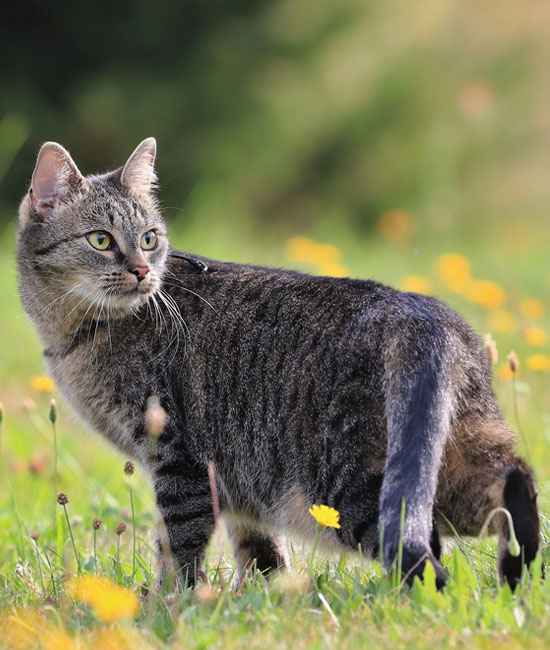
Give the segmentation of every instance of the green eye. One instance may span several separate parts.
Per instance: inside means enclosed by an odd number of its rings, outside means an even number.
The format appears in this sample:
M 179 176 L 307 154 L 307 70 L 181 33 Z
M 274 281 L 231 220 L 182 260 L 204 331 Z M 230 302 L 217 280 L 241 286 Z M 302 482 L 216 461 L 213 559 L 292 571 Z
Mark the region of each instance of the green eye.
M 112 240 L 110 235 L 104 231 L 93 231 L 95 232 L 87 233 L 86 237 L 90 244 L 95 248 L 99 250 L 106 250 L 110 248 Z
M 157 247 L 158 240 L 155 231 L 150 231 L 146 233 L 141 237 L 141 246 L 143 250 L 151 250 Z

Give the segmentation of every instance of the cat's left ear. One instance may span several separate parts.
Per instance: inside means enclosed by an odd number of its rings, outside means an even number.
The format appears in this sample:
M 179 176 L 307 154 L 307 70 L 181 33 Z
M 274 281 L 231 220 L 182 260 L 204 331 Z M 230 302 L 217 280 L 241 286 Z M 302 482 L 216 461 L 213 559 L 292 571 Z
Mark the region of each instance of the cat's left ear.
M 120 180 L 121 184 L 133 194 L 139 197 L 149 196 L 154 188 L 156 180 L 154 165 L 156 154 L 156 141 L 154 137 L 149 137 L 141 142 L 130 156 L 121 173 Z

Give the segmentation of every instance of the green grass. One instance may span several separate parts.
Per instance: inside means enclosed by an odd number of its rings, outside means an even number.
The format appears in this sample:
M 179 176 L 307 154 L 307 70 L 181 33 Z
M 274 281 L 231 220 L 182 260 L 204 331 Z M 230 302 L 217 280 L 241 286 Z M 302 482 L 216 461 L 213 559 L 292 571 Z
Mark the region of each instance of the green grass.
M 318 551 L 310 566 L 310 547 L 293 539 L 294 568 L 290 578 L 269 582 L 254 573 L 237 593 L 232 589 L 233 565 L 222 529 L 218 531 L 209 549 L 206 570 L 212 589 L 149 596 L 135 621 L 121 621 L 108 630 L 111 638 L 98 641 L 97 633 L 106 627 L 87 606 L 74 600 L 67 589 L 78 569 L 64 515 L 56 500 L 53 435 L 48 416 L 50 397 L 58 399 L 59 488 L 69 496 L 67 511 L 83 572 L 94 574 L 92 518 L 99 517 L 104 522 L 97 534 L 98 572 L 137 592 L 142 581 L 154 586 L 155 566 L 153 538 L 155 515 L 149 481 L 139 467 L 130 479 L 123 472 L 124 459 L 84 427 L 56 392 L 39 393 L 29 386 L 30 376 L 44 374 L 37 338 L 21 311 L 16 291 L 12 235 L 4 237 L 0 271 L 2 282 L 0 329 L 0 400 L 6 408 L 1 439 L 0 500 L 0 610 L 4 619 L 0 647 L 40 647 L 32 633 L 20 646 L 6 634 L 24 634 L 12 617 L 15 609 L 41 612 L 48 624 L 42 628 L 41 647 L 69 649 L 71 643 L 54 639 L 47 631 L 63 628 L 79 647 L 145 647 L 326 648 L 488 647 L 497 642 L 504 647 L 546 647 L 550 632 L 550 582 L 526 576 L 515 596 L 497 583 L 494 540 L 461 540 L 447 545 L 443 562 L 453 577 L 444 593 L 436 593 L 431 574 L 411 589 L 401 586 L 375 562 L 367 563 L 358 556 L 326 556 Z M 533 353 L 550 354 L 548 345 L 536 349 L 523 341 L 522 330 L 530 323 L 519 314 L 522 297 L 548 298 L 544 242 L 534 239 L 527 250 L 507 250 L 506 237 L 478 231 L 475 238 L 454 232 L 452 249 L 420 232 L 401 246 L 376 238 L 357 242 L 352 233 L 320 223 L 309 235 L 340 246 L 343 262 L 355 276 L 374 277 L 398 286 L 404 274 L 421 274 L 431 279 L 436 291 L 468 317 L 482 335 L 490 330 L 491 312 L 461 297 L 444 292 L 431 270 L 436 256 L 450 249 L 469 254 L 475 276 L 498 281 L 506 290 L 506 309 L 518 319 L 514 330 L 494 334 L 500 353 L 499 368 L 509 350 L 515 348 L 524 366 L 516 387 L 519 421 L 527 441 L 517 443 L 524 453 L 526 443 L 539 481 L 545 556 L 549 556 L 550 469 L 546 461 L 550 442 L 549 373 L 526 370 L 524 361 Z M 242 224 L 235 227 L 204 222 L 173 238 L 179 247 L 226 259 L 296 266 L 284 253 L 285 235 L 274 233 L 269 241 Z M 507 419 L 517 428 L 512 383 L 496 375 L 495 388 Z M 136 518 L 136 572 L 133 576 L 132 521 L 128 482 L 132 483 Z M 124 520 L 129 528 L 121 536 L 118 562 L 115 525 Z M 31 531 L 41 533 L 37 543 L 45 589 L 44 594 Z M 549 313 L 534 324 L 549 332 Z

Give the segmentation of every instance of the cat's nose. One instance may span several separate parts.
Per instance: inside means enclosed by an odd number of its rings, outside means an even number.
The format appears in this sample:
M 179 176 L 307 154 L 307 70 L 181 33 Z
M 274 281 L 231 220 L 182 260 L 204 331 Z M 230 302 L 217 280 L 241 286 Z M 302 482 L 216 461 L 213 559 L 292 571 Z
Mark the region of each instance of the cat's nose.
M 147 266 L 143 266 L 137 265 L 129 269 L 129 272 L 133 274 L 137 277 L 138 282 L 141 282 L 150 271 L 150 268 Z

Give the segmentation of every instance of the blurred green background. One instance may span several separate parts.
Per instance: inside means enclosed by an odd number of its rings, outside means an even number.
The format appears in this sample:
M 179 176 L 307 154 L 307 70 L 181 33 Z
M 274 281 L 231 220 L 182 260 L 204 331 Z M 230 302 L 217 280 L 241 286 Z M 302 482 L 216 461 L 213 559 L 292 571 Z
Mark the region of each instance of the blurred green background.
M 519 353 L 523 372 L 517 383 L 521 418 L 539 451 L 539 472 L 547 473 L 543 459 L 550 442 L 550 364 L 549 331 L 550 265 L 548 261 L 550 185 L 549 3 L 531 0 L 528 6 L 515 0 L 279 0 L 117 1 L 98 0 L 93 4 L 27 1 L 9 4 L 4 13 L 0 55 L 3 64 L 0 99 L 0 270 L 2 286 L 0 398 L 16 416 L 26 396 L 38 397 L 29 386 L 30 376 L 43 374 L 40 347 L 18 304 L 13 242 L 18 202 L 27 188 L 38 149 L 44 140 L 57 140 L 69 149 L 84 174 L 120 167 L 140 140 L 153 134 L 158 140 L 159 195 L 174 244 L 188 251 L 239 261 L 293 267 L 313 272 L 373 277 L 396 286 L 434 293 L 459 309 L 483 335 L 490 331 L 500 350 L 494 383 L 506 413 L 515 418 L 506 355 L 512 347 Z M 441 268 L 442 254 L 458 253 L 468 285 L 458 289 L 452 281 L 453 268 Z
M 0 400 L 6 410 L 0 442 L 0 605 L 32 601 L 13 569 L 35 561 L 28 535 L 34 529 L 41 532 L 41 543 L 57 547 L 71 567 L 69 542 L 59 543 L 53 485 L 69 494 L 73 529 L 89 565 L 92 517 L 105 520 L 98 544 L 107 564 L 115 552 L 115 524 L 131 520 L 122 458 L 74 416 L 44 372 L 40 343 L 21 309 L 17 292 L 14 243 L 18 204 L 27 188 L 41 142 L 54 139 L 68 148 L 84 174 L 120 167 L 140 140 L 153 134 L 158 140 L 159 195 L 173 243 L 181 249 L 223 259 L 296 268 L 315 273 L 372 277 L 401 288 L 431 293 L 451 304 L 498 347 L 493 383 L 505 416 L 518 432 L 519 450 L 533 464 L 539 481 L 544 553 L 549 566 L 550 440 L 550 182 L 550 38 L 550 4 L 545 0 L 250 0 L 116 1 L 96 0 L 92 3 L 22 0 L 2 7 L 0 104 Z M 138 468 L 135 500 L 140 551 L 153 566 L 154 507 L 146 475 Z M 48 415 L 52 396 L 59 401 L 59 486 L 54 473 L 55 455 Z M 449 627 L 440 606 L 428 611 L 430 632 Z M 398 606 L 395 619 L 380 619 L 394 642 L 405 608 Z M 467 647 L 474 622 L 455 614 Z M 506 358 L 512 348 L 519 354 L 520 371 L 513 377 Z M 496 630 L 500 620 L 489 598 L 484 616 Z M 370 635 L 377 613 L 359 621 Z M 479 571 L 494 580 L 494 561 Z M 548 613 L 542 600 L 536 616 L 546 622 Z M 416 634 L 427 626 L 409 617 Z M 221 552 L 215 543 L 213 566 L 219 565 Z M 279 631 L 278 614 L 265 615 Z M 243 642 L 249 643 L 249 626 L 243 622 Z M 262 620 L 257 645 L 264 641 L 264 614 Z M 300 633 L 291 632 L 291 643 L 300 643 Z M 546 638 L 539 632 L 528 643 Z
M 117 1 L 98 0 L 93 4 L 27 1 L 11 3 L 4 18 L 0 52 L 3 68 L 0 101 L 0 223 L 3 229 L 13 220 L 15 208 L 28 182 L 39 145 L 45 140 L 61 141 L 86 173 L 120 166 L 140 139 L 153 134 L 159 141 L 160 196 L 174 228 L 207 220 L 221 228 L 245 227 L 255 234 L 306 231 L 323 235 L 337 225 L 361 236 L 373 236 L 382 213 L 399 207 L 414 214 L 415 230 L 434 240 L 467 235 L 483 221 L 484 232 L 516 238 L 515 226 L 547 227 L 550 122 L 548 70 L 550 6 L 535 0 L 526 5 L 512 0 L 338 0 L 286 0 L 275 2 L 256 0 Z

